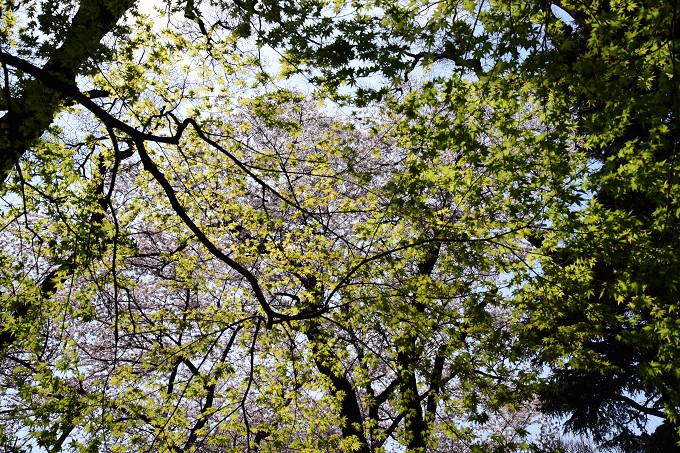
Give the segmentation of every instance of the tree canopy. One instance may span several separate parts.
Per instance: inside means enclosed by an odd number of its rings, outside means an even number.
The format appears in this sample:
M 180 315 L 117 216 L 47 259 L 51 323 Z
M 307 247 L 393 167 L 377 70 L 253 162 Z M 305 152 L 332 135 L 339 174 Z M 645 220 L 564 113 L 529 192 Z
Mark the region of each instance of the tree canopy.
M 589 448 L 548 429 L 555 420 L 601 449 L 666 453 L 680 449 L 680 283 L 678 121 L 678 1 L 467 1 L 185 0 L 174 1 L 15 0 L 1 3 L 0 187 L 0 444 L 7 451 L 149 452 L 304 451 L 392 452 L 579 451 Z

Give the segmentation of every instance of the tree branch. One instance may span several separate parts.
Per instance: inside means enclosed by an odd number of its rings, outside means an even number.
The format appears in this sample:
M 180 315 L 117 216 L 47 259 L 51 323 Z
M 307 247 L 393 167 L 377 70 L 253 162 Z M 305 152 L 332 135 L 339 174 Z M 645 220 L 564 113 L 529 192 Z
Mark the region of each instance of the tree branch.
M 73 84 L 84 63 L 95 54 L 103 37 L 112 30 L 125 13 L 135 4 L 135 0 L 102 1 L 98 0 L 82 0 L 61 46 L 53 51 L 41 71 L 63 82 Z M 62 107 L 62 103 L 65 99 L 64 93 L 59 90 L 45 89 L 47 85 L 36 81 L 26 81 L 21 94 L 15 102 L 7 98 L 7 103 L 12 105 L 13 109 L 4 114 L 0 119 L 0 182 L 5 181 L 10 172 L 29 147 L 44 133 Z

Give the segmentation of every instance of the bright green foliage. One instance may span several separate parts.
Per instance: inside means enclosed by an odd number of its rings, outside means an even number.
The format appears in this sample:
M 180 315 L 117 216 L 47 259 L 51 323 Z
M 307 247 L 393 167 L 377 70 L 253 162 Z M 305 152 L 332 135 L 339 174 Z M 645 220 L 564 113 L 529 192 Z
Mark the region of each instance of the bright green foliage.
M 531 291 L 521 296 L 532 301 L 526 306 L 531 312 L 527 341 L 540 341 L 535 346 L 540 358 L 556 366 L 551 388 L 546 388 L 546 408 L 553 413 L 570 414 L 573 429 L 592 432 L 597 440 L 622 445 L 626 451 L 672 448 L 662 436 L 678 441 L 668 430 L 648 440 L 634 436 L 634 422 L 652 415 L 666 419 L 666 423 L 677 426 L 678 398 L 678 358 L 676 297 L 677 279 L 677 208 L 676 161 L 678 100 L 676 39 L 677 4 L 607 2 L 584 9 L 576 5 L 562 5 L 575 19 L 574 29 L 563 26 L 555 27 L 551 39 L 560 46 L 548 56 L 556 75 L 545 73 L 550 96 L 570 96 L 577 147 L 586 152 L 594 167 L 583 186 L 592 196 L 585 207 L 572 215 L 554 218 L 551 233 L 533 239 L 546 256 L 540 261 L 546 280 L 532 282 Z M 573 400 L 575 394 L 591 399 L 587 405 Z
M 534 215 L 518 232 L 539 250 L 516 263 L 518 318 L 527 321 L 518 348 L 533 351 L 540 362 L 552 366 L 555 372 L 541 395 L 546 412 L 571 416 L 569 428 L 593 434 L 597 441 L 629 450 L 667 448 L 678 440 L 670 426 L 677 426 L 678 397 L 677 318 L 675 298 L 677 273 L 676 215 L 677 77 L 677 2 L 613 2 L 545 4 L 494 2 L 464 5 L 476 25 L 466 33 L 451 14 L 438 13 L 448 7 L 440 4 L 396 10 L 384 7 L 388 33 L 401 28 L 415 31 L 403 38 L 402 60 L 379 59 L 382 73 L 390 76 L 391 68 L 404 77 L 410 68 L 407 57 L 429 64 L 433 75 L 416 96 L 397 107 L 415 120 L 408 133 L 409 141 L 425 130 L 433 142 L 455 147 L 464 145 L 502 188 L 501 195 L 517 201 L 517 206 L 500 199 L 500 213 Z M 644 428 L 648 416 L 660 417 L 665 423 L 650 439 L 634 434 L 637 422 Z M 437 122 L 437 110 L 456 111 L 466 122 Z M 476 196 L 484 196 L 485 216 L 494 211 L 495 200 L 479 191 Z M 478 126 L 490 139 L 482 144 L 469 137 Z M 464 86 L 462 98 L 445 97 L 456 84 Z M 532 119 L 536 124 L 533 135 L 523 131 Z M 521 107 L 527 115 L 514 126 Z M 453 72 L 443 66 L 444 61 L 453 66 Z M 319 49 L 307 48 L 309 57 Z M 487 186 L 481 178 L 477 190 Z
M 0 442 L 20 452 L 37 446 L 47 451 L 539 451 L 527 435 L 539 412 L 568 417 L 570 430 L 593 435 L 596 442 L 640 451 L 671 450 L 677 439 L 678 387 L 677 219 L 677 5 L 652 2 L 580 2 L 429 1 L 163 2 L 141 12 L 130 2 L 25 2 L 3 5 L 0 58 L 4 70 L 3 116 L 0 120 L 0 165 L 3 175 L 0 340 Z M 635 435 L 633 422 L 644 430 L 647 415 L 664 421 L 654 434 Z
M 515 399 L 509 387 L 517 370 L 483 353 L 482 344 L 498 347 L 508 340 L 505 327 L 488 338 L 493 323 L 503 323 L 502 307 L 489 302 L 499 278 L 493 255 L 503 256 L 504 232 L 496 232 L 494 242 L 459 229 L 467 199 L 447 188 L 467 183 L 448 169 L 446 178 L 425 172 L 413 175 L 416 191 L 400 182 L 409 165 L 419 165 L 421 150 L 402 149 L 390 135 L 363 133 L 319 113 L 307 102 L 286 92 L 250 100 L 234 113 L 214 113 L 204 132 L 187 131 L 177 147 L 158 146 L 152 150 L 169 186 L 150 181 L 132 155 L 119 161 L 115 184 L 109 175 L 102 187 L 113 187 L 108 203 L 115 214 L 101 226 L 103 253 L 78 267 L 54 294 L 56 332 L 41 331 L 51 341 L 21 359 L 37 368 L 15 367 L 9 379 L 24 393 L 40 392 L 44 401 L 12 409 L 13 418 L 32 429 L 45 445 L 57 445 L 63 433 L 72 445 L 113 450 L 236 448 L 252 443 L 269 452 L 288 448 L 308 451 L 380 449 L 390 437 L 415 448 L 434 448 L 434 442 L 462 441 L 443 434 L 437 419 L 487 421 L 490 412 Z M 172 191 L 202 235 L 201 241 L 217 246 L 257 277 L 272 314 L 268 319 L 244 278 L 206 251 L 174 214 L 164 190 Z M 52 182 L 70 176 L 68 186 L 57 187 L 65 200 L 38 197 L 37 189 L 23 187 L 34 211 L 62 208 L 67 200 L 87 201 L 79 191 L 69 196 L 68 191 L 104 176 L 96 172 L 74 179 L 73 162 L 64 159 L 64 166 L 52 169 Z M 32 235 L 33 221 L 11 222 L 20 234 Z M 92 143 L 108 160 L 112 152 L 105 140 Z M 53 406 L 51 402 L 63 401 L 73 391 L 76 407 Z M 91 225 L 90 218 L 64 220 L 67 225 Z M 84 233 L 67 230 L 60 236 L 78 238 Z M 421 397 L 427 397 L 426 413 L 421 413 Z M 430 199 L 416 200 L 428 192 L 437 193 Z M 63 134 L 54 139 L 69 142 Z

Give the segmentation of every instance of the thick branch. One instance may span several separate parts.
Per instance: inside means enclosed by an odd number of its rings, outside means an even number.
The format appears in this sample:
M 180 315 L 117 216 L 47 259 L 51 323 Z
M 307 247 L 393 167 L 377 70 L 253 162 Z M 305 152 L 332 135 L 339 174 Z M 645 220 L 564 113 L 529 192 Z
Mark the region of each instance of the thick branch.
M 334 373 L 331 368 L 318 358 L 314 359 L 318 370 L 331 381 L 333 395 L 337 396 L 341 395 L 341 407 L 340 412 L 345 420 L 341 429 L 343 438 L 348 438 L 354 436 L 359 440 L 362 446 L 361 452 L 369 452 L 369 447 L 363 429 L 363 420 L 357 399 L 355 390 L 351 382 L 344 376 L 339 376 Z
M 62 103 L 66 97 L 64 93 L 50 88 L 37 80 L 29 80 L 23 85 L 23 89 L 16 101 L 7 100 L 13 107 L 0 118 L 0 181 L 4 181 L 9 173 L 29 147 L 44 133 L 62 107 Z M 84 63 L 95 54 L 103 37 L 112 30 L 127 10 L 135 4 L 134 0 L 103 1 L 95 0 L 81 0 L 79 9 L 73 19 L 62 45 L 53 52 L 41 71 L 59 80 L 73 84 Z
M 662 411 L 657 409 L 648 407 L 641 404 L 628 397 L 621 395 L 616 395 L 611 399 L 622 402 L 639 411 L 647 415 L 658 417 L 664 419 L 668 419 L 668 415 Z

